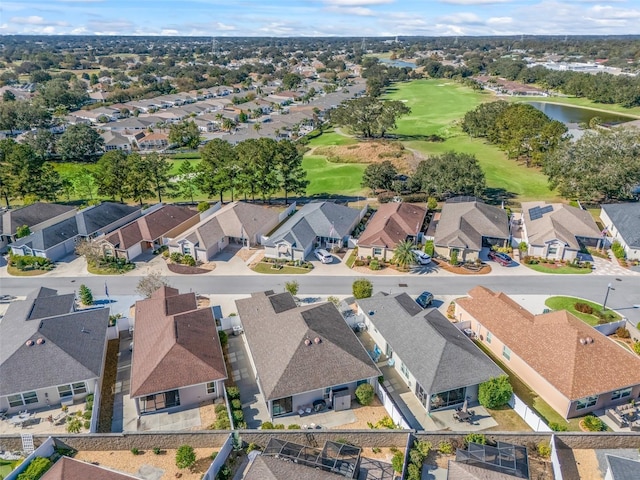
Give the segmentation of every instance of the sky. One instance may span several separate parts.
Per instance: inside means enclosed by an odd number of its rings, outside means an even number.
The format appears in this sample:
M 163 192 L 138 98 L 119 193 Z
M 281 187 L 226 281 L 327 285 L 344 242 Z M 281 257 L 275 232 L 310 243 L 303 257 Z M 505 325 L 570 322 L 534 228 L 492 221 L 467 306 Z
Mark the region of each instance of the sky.
M 258 0 L 0 0 L 0 34 L 157 35 L 210 36 L 214 37 L 253 36 L 353 36 L 360 37 L 416 35 L 432 36 L 497 35 L 575 35 L 640 34 L 640 0 Z

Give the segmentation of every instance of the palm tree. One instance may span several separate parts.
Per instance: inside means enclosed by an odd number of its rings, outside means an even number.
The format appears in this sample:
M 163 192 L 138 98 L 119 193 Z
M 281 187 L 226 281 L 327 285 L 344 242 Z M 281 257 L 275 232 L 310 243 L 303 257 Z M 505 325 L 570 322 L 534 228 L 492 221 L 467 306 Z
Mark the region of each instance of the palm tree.
M 394 255 L 392 260 L 402 269 L 407 269 L 413 264 L 415 264 L 415 256 L 413 252 L 415 246 L 413 242 L 408 240 L 402 242 L 397 245 L 394 251 Z
M 260 129 L 262 128 L 260 123 L 258 122 L 257 122 L 253 124 L 253 127 L 256 132 L 259 133 Z

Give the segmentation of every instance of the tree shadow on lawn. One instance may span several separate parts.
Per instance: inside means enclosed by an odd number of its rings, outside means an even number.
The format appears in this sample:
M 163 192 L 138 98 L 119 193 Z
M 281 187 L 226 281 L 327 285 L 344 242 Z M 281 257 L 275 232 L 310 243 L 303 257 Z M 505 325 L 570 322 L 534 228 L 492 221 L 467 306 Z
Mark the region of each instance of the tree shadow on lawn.
M 428 135 L 416 134 L 412 135 L 395 133 L 386 136 L 385 138 L 390 140 L 409 141 L 420 141 L 436 143 L 440 143 L 445 142 L 447 138 L 434 134 Z
M 487 203 L 496 205 L 502 203 L 509 204 L 516 196 L 514 193 L 510 192 L 503 188 L 491 188 L 487 187 L 484 192 L 484 195 L 487 201 Z
M 324 193 L 318 193 L 310 196 L 297 198 L 298 201 L 302 203 L 315 201 L 314 202 L 325 200 L 330 201 L 337 203 L 348 203 L 364 201 L 368 197 L 362 196 L 353 196 L 336 194 Z

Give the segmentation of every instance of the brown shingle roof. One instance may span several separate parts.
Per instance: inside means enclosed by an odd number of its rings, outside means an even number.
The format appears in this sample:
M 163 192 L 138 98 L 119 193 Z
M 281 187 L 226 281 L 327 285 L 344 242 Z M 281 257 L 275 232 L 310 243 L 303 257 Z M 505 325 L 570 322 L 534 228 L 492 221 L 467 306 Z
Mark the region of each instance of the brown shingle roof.
M 408 236 L 415 236 L 421 229 L 427 210 L 424 208 L 414 204 L 401 202 L 402 203 L 392 203 L 382 204 L 369 222 L 366 228 L 359 239 L 358 244 L 364 246 L 371 246 L 393 248 L 399 243 L 407 239 Z
M 470 297 L 456 300 L 462 307 L 514 353 L 570 400 L 574 400 L 634 385 L 640 384 L 640 358 L 616 344 L 596 330 L 564 310 L 540 315 L 533 315 L 503 293 L 496 293 L 484 287 L 478 286 L 469 292 Z M 592 343 L 582 344 L 581 339 L 592 338 Z M 615 365 L 615 375 L 611 369 Z
M 601 232 L 589 212 L 579 208 L 558 203 L 550 204 L 543 202 L 524 202 L 522 206 L 522 213 L 526 230 L 528 244 L 542 246 L 546 242 L 556 239 L 564 243 L 571 249 L 580 250 L 580 245 L 576 237 L 597 238 L 601 237 Z M 536 214 L 536 208 L 543 208 L 548 206 L 553 210 L 542 214 Z
M 179 294 L 179 290 L 164 286 L 155 292 L 151 298 L 136 302 L 135 315 L 135 329 L 131 381 L 131 396 L 135 397 L 225 379 L 227 374 L 216 326 L 211 309 L 198 309 L 195 293 Z
M 73 459 L 69 457 L 63 456 L 41 477 L 41 480 L 85 480 L 89 479 L 94 480 L 129 480 L 137 478 L 123 473 L 116 472 L 112 470 Z

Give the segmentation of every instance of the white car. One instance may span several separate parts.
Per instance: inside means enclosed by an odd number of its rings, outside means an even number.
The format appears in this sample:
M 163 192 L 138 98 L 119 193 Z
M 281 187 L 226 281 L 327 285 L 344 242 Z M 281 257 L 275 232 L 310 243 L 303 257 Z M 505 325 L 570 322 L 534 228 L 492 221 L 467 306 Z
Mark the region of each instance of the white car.
M 431 263 L 431 259 L 430 255 L 427 254 L 422 251 L 418 250 L 414 250 L 412 251 L 415 256 L 416 260 L 417 263 L 421 265 L 426 265 L 430 263 Z
M 333 262 L 333 258 L 329 252 L 323 249 L 315 249 L 314 253 L 317 259 L 321 261 L 321 263 L 326 264 L 332 263 Z

